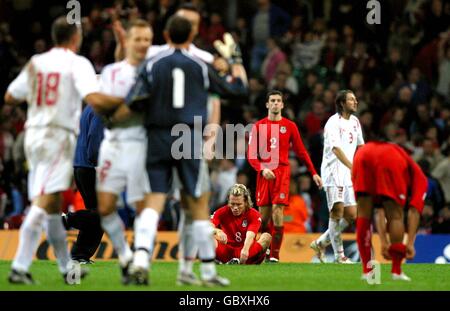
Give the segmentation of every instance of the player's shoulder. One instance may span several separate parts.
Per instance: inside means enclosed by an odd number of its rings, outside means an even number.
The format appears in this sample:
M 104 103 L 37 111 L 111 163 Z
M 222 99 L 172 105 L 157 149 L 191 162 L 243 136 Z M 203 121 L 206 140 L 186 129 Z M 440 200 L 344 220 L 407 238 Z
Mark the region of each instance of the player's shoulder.
M 257 218 L 261 217 L 261 216 L 260 212 L 256 209 L 254 208 L 250 208 L 248 212 L 249 214 L 250 215 L 255 218 Z
M 102 70 L 102 74 L 111 72 L 112 71 L 119 69 L 121 69 L 127 66 L 127 65 L 126 61 L 122 60 L 122 61 L 111 63 L 105 66 L 104 67 Z
M 207 63 L 211 64 L 214 60 L 214 56 L 209 52 L 201 49 L 197 47 L 193 44 L 192 43 L 189 47 L 189 52 L 195 57 L 206 63 Z
M 166 45 L 153 45 L 148 48 L 146 56 L 146 59 L 149 59 L 154 57 L 160 53 L 164 51 L 169 49 L 170 48 L 168 44 L 164 44 Z
M 358 117 L 352 114 L 350 117 L 350 120 L 355 122 L 359 124 L 359 120 Z
M 225 214 L 229 208 L 228 209 L 228 205 L 224 205 L 220 207 L 213 213 L 218 216 L 219 215 Z
M 334 114 L 328 118 L 328 119 L 325 124 L 325 127 L 329 127 L 334 125 L 338 123 L 340 118 L 342 117 L 337 113 L 336 113 Z
M 158 52 L 154 54 L 150 57 L 145 60 L 143 66 L 149 71 L 156 64 L 165 63 L 168 57 L 173 56 L 175 52 L 174 48 L 167 46 L 163 46 L 166 48 L 160 48 Z
M 292 128 L 293 127 L 297 127 L 297 124 L 293 121 L 285 117 L 283 117 L 281 124 L 286 126 L 286 125 Z

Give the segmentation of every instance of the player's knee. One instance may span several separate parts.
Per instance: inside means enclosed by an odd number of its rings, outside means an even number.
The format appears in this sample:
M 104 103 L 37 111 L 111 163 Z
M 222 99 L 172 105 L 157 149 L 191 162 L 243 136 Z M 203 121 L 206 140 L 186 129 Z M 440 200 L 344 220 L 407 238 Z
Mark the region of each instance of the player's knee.
M 259 240 L 258 241 L 263 248 L 263 249 L 267 249 L 270 246 L 272 238 L 271 234 L 270 234 L 266 232 L 264 233 L 262 233 Z
M 341 202 L 337 203 L 335 203 L 332 208 L 330 213 L 330 217 L 334 219 L 340 219 L 343 217 L 344 213 L 344 208 Z
M 283 217 L 284 207 L 285 206 L 275 205 L 272 209 L 272 215 L 274 219 L 277 218 Z

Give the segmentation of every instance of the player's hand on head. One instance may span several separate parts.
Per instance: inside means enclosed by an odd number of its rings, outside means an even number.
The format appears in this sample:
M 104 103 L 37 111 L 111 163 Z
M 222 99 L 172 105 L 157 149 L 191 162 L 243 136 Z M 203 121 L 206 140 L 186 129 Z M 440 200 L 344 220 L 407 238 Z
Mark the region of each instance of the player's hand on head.
M 411 260 L 415 257 L 415 252 L 416 254 L 415 250 L 414 245 L 407 245 L 406 248 L 406 259 Z
M 321 177 L 319 175 L 315 174 L 313 177 L 313 180 L 319 189 L 322 189 L 323 185 L 323 183 Z
M 241 64 L 242 62 L 241 52 L 238 45 L 237 44 L 230 33 L 225 33 L 223 37 L 223 41 L 219 40 L 215 40 L 213 44 L 216 49 L 220 54 L 223 57 L 230 63 L 237 63 Z
M 276 177 L 272 170 L 265 168 L 264 170 L 263 168 L 262 174 L 265 179 L 270 180 L 275 179 Z

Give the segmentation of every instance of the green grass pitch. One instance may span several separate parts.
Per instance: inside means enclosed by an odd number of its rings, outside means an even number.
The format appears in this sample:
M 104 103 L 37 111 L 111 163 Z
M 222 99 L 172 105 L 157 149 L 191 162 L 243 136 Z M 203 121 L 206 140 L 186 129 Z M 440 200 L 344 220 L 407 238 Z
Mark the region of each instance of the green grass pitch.
M 280 263 L 278 264 L 263 264 L 258 266 L 232 265 L 222 265 L 218 266 L 219 273 L 229 278 L 232 283 L 230 287 L 213 290 L 280 291 L 304 291 L 355 290 L 359 291 L 390 290 L 400 290 L 404 291 L 419 290 L 450 290 L 450 265 L 424 264 L 410 264 L 404 265 L 404 272 L 412 278 L 412 282 L 392 281 L 390 277 L 390 265 L 382 265 L 381 285 L 370 285 L 360 280 L 361 268 L 360 264 L 350 265 L 324 264 L 308 264 Z M 161 291 L 206 290 L 202 287 L 180 286 L 175 285 L 175 280 L 177 269 L 177 263 L 167 263 L 159 262 L 153 263 L 151 278 L 151 285 L 147 287 L 127 286 L 121 285 L 119 279 L 120 272 L 116 261 L 106 262 L 99 261 L 89 267 L 90 274 L 84 279 L 80 285 L 69 286 L 64 284 L 54 261 L 34 261 L 31 270 L 33 276 L 40 284 L 31 286 L 11 285 L 7 282 L 7 277 L 10 267 L 11 261 L 0 261 L 0 290 L 5 290 L 76 291 L 80 290 L 87 291 L 111 291 L 144 290 Z

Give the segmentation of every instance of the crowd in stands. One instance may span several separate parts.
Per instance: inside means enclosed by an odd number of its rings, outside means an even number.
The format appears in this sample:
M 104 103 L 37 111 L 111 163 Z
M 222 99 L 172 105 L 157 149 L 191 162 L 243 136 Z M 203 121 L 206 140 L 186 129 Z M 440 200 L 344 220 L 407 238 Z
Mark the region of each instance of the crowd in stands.
M 269 89 L 277 89 L 283 92 L 285 105 L 283 115 L 297 123 L 316 169 L 320 169 L 323 144 L 323 127 L 328 118 L 335 113 L 334 100 L 336 92 L 341 89 L 352 89 L 359 102 L 357 116 L 362 124 L 365 141 L 382 138 L 400 145 L 406 149 L 423 169 L 429 180 L 428 192 L 420 228 L 421 233 L 450 233 L 450 26 L 450 0 L 381 0 L 381 24 L 369 25 L 366 21 L 367 12 L 366 1 L 356 0 L 326 0 L 322 1 L 302 0 L 283 1 L 258 0 L 240 1 L 192 0 L 203 16 L 200 30 L 195 42 L 197 46 L 214 53 L 213 42 L 229 30 L 239 43 L 249 78 L 250 95 L 247 102 L 222 102 L 222 125 L 242 123 L 246 125 L 266 116 L 265 95 Z M 68 12 L 65 1 L 55 1 L 18 0 L 2 2 L 0 9 L 0 94 L 4 94 L 6 88 L 32 55 L 51 49 L 50 26 L 55 17 Z M 154 30 L 154 45 L 164 44 L 162 32 L 166 21 L 183 1 L 171 0 L 112 1 L 83 1 L 81 5 L 83 36 L 82 54 L 90 59 L 99 74 L 106 64 L 114 62 L 115 39 L 112 24 L 113 18 L 120 18 L 125 25 L 136 17 L 149 21 Z M 23 133 L 26 116 L 26 104 L 16 107 L 5 106 L 0 96 L 0 226 L 11 228 L 18 227 L 28 205 L 26 184 L 27 170 L 23 147 Z M 319 232 L 325 230 L 328 223 L 328 213 L 324 194 L 313 185 L 305 167 L 297 159 L 291 158 L 292 174 L 290 204 L 285 211 L 285 227 L 287 232 Z M 226 192 L 230 186 L 237 182 L 245 184 L 254 190 L 256 177 L 254 171 L 242 156 L 232 159 L 218 159 L 210 162 L 213 195 L 210 204 L 212 212 L 225 203 Z M 175 196 L 169 201 L 160 229 L 175 229 L 179 206 Z M 67 208 L 77 208 L 76 199 L 77 195 L 68 193 Z M 132 217 L 132 211 L 123 215 Z

